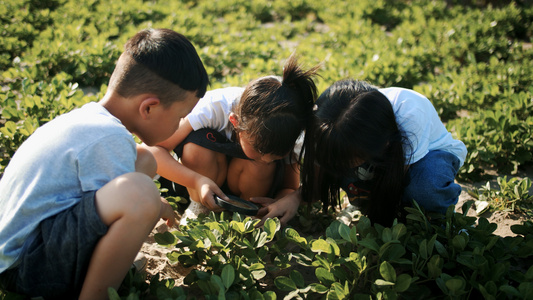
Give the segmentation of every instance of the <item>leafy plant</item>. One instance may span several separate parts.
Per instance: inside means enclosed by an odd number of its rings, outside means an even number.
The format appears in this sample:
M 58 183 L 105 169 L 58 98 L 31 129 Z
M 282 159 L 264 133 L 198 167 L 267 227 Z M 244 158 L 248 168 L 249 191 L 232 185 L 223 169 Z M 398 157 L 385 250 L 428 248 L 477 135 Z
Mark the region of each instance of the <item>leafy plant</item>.
M 6 0 L 1 7 L 0 83 L 0 174 L 22 142 L 37 128 L 58 115 L 101 97 L 126 40 L 139 30 L 146 28 L 170 28 L 182 33 L 193 42 L 209 73 L 213 89 L 228 86 L 245 86 L 251 79 L 270 74 L 280 75 L 284 60 L 293 52 L 297 52 L 307 64 L 322 64 L 318 86 L 320 92 L 335 81 L 348 77 L 366 80 L 380 86 L 400 86 L 417 90 L 429 98 L 454 136 L 466 144 L 469 153 L 457 178 L 463 182 L 484 179 L 484 168 L 490 167 L 501 173 L 515 173 L 532 163 L 533 67 L 532 62 L 533 8 L 522 1 L 409 1 L 372 0 L 350 1 L 312 0 L 283 1 L 203 0 L 161 2 L 140 0 L 109 2 L 94 0 Z M 280 229 L 276 220 L 261 229 L 255 228 L 256 221 L 236 215 L 210 215 L 194 221 L 180 232 L 158 235 L 159 242 L 174 249 L 168 260 L 196 268 L 187 278 L 187 286 L 175 288 L 173 279 L 148 278 L 140 274 L 130 274 L 120 291 L 109 291 L 112 299 L 181 299 L 205 292 L 209 297 L 274 298 L 274 292 L 287 297 L 350 298 L 451 298 L 484 297 L 488 299 L 531 298 L 532 270 L 522 267 L 531 265 L 532 241 L 532 222 L 512 227 L 517 237 L 500 238 L 492 235 L 495 224 L 451 212 L 445 216 L 429 218 L 418 209 L 409 211 L 408 222 L 387 228 L 371 225 L 365 217 L 350 226 L 331 221 L 334 211 L 322 215 L 320 204 L 301 208 L 299 217 L 290 222 L 291 228 Z M 531 197 L 525 192 L 530 181 L 499 178 L 500 190 L 480 189 L 477 195 L 490 201 L 495 209 L 521 209 L 531 213 Z M 175 209 L 183 209 L 184 198 L 168 198 Z M 83 95 L 86 86 L 101 91 L 96 95 Z M 0 299 L 12 299 L 15 295 L 0 292 Z
M 407 224 L 395 223 L 390 229 L 378 225 L 372 226 L 364 216 L 353 228 L 336 221 L 328 228 L 325 237 L 309 240 L 304 239 L 293 233 L 286 236 L 301 247 L 301 252 L 293 255 L 299 264 L 315 270 L 316 279 L 309 282 L 302 282 L 302 276 L 295 270 L 289 276 L 281 277 L 274 282 L 278 288 L 291 292 L 290 297 L 295 298 L 316 295 L 329 299 L 419 298 L 423 297 L 465 299 L 487 297 L 494 299 L 503 299 L 510 295 L 523 300 L 533 295 L 533 267 L 524 267 L 533 255 L 533 242 L 530 223 L 513 229 L 524 236 L 501 238 L 492 234 L 497 227 L 483 218 L 478 219 L 454 212 L 451 206 L 445 216 L 430 222 L 423 211 L 418 206 L 408 209 Z M 466 204 L 462 211 L 469 210 Z
M 181 288 L 175 286 L 175 281 L 172 279 L 165 279 L 161 280 L 158 275 L 153 276 L 147 280 L 145 272 L 138 272 L 134 269 L 131 269 L 122 283 L 118 291 L 112 288 L 108 288 L 108 296 L 110 300 L 127 300 L 150 299 L 162 299 L 183 300 L 187 300 L 187 293 Z
M 180 231 L 160 233 L 155 235 L 156 242 L 161 245 L 176 248 L 166 256 L 173 263 L 180 263 L 186 267 L 196 266 L 194 270 L 184 279 L 184 283 L 189 285 L 191 289 L 199 289 L 207 299 L 223 297 L 234 299 L 240 298 L 245 299 L 262 297 L 272 299 L 276 295 L 271 291 L 263 291 L 259 284 L 261 279 L 265 277 L 267 270 L 273 270 L 287 267 L 287 258 L 280 256 L 275 258 L 267 266 L 266 259 L 272 255 L 266 243 L 271 242 L 281 226 L 278 219 L 270 219 L 265 222 L 263 229 L 256 229 L 255 225 L 260 221 L 249 218 L 244 218 L 236 212 L 230 220 L 224 211 L 218 216 L 212 212 L 207 216 L 202 215 L 196 220 L 190 220 L 189 224 Z
M 507 175 L 503 177 L 498 177 L 497 182 L 499 189 L 492 189 L 489 181 L 484 186 L 479 189 L 469 191 L 469 194 L 473 196 L 480 201 L 487 201 L 489 204 L 492 211 L 500 210 L 501 211 L 514 211 L 519 208 L 525 211 L 531 209 L 531 205 L 533 202 L 533 196 L 529 194 L 529 190 L 532 184 L 530 179 L 526 177 L 522 179 L 515 177 L 507 180 Z

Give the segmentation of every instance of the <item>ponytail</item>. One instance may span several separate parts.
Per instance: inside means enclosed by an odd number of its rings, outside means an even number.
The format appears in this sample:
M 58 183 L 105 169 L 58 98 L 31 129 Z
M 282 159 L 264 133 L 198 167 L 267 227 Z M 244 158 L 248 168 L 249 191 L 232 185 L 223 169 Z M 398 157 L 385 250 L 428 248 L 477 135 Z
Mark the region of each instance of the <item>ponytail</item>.
M 245 131 L 254 138 L 253 147 L 261 153 L 267 153 L 282 156 L 293 151 L 295 142 L 302 132 L 312 129 L 313 124 L 313 108 L 317 95 L 317 90 L 313 78 L 317 75 L 318 65 L 305 72 L 298 63 L 295 55 L 291 55 L 285 64 L 281 81 L 276 76 L 268 76 L 257 79 L 249 83 L 242 95 L 241 100 L 237 106 L 235 112 L 239 121 L 239 130 Z M 306 142 L 304 137 L 304 148 Z

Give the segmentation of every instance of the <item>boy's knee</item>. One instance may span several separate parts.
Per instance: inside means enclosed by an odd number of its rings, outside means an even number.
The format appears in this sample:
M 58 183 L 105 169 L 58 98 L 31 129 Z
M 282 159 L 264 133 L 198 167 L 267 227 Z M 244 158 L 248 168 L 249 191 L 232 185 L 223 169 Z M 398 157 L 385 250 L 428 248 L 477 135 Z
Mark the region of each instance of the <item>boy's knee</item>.
M 133 172 L 119 176 L 107 184 L 97 192 L 96 196 L 100 213 L 107 225 L 118 218 L 126 216 L 143 219 L 144 218 L 153 219 L 159 216 L 161 205 L 160 195 L 158 190 L 152 179 L 143 173 Z
M 123 187 L 128 190 L 129 198 L 130 207 L 136 210 L 138 209 L 144 212 L 145 215 L 152 214 L 159 215 L 160 205 L 160 194 L 152 179 L 143 173 L 136 172 L 125 174 L 127 178 L 127 184 Z

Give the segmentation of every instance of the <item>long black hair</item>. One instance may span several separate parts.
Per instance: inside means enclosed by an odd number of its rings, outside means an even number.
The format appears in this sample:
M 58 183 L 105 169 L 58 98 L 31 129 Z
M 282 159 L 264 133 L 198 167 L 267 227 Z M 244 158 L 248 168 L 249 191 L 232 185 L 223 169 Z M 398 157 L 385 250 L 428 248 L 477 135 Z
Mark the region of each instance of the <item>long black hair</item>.
M 376 87 L 364 81 L 344 80 L 335 83 L 322 93 L 316 102 L 317 108 L 316 112 L 317 124 L 313 136 L 316 147 L 312 151 L 306 150 L 304 174 L 302 176 L 302 196 L 306 201 L 321 199 L 324 204 L 324 209 L 340 203 L 339 193 L 341 179 L 350 175 L 352 170 L 363 162 L 373 165 L 374 171 L 373 183 L 368 204 L 361 209 L 372 221 L 386 226 L 390 225 L 399 212 L 404 188 L 404 177 L 406 165 L 406 156 L 404 151 L 409 145 L 405 136 L 398 126 L 391 103 Z M 319 169 L 318 175 L 314 173 L 312 169 Z M 317 183 L 315 189 L 311 188 Z

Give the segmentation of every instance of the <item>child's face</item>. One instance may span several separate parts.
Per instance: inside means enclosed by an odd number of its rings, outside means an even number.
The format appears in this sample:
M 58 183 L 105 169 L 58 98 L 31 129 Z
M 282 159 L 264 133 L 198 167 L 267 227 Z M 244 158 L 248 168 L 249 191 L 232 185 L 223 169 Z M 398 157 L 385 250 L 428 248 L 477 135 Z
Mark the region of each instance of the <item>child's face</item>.
M 253 148 L 251 139 L 246 132 L 238 132 L 241 147 L 245 155 L 249 158 L 257 162 L 267 163 L 267 164 L 283 158 L 283 156 L 281 156 L 270 154 L 262 154 Z
M 196 95 L 196 92 L 187 91 L 183 100 L 174 102 L 171 106 L 166 108 L 160 103 L 156 113 L 150 125 L 143 129 L 144 135 L 139 137 L 144 143 L 150 146 L 154 145 L 167 139 L 178 129 L 179 125 L 180 119 L 186 116 L 195 106 L 199 99 Z

